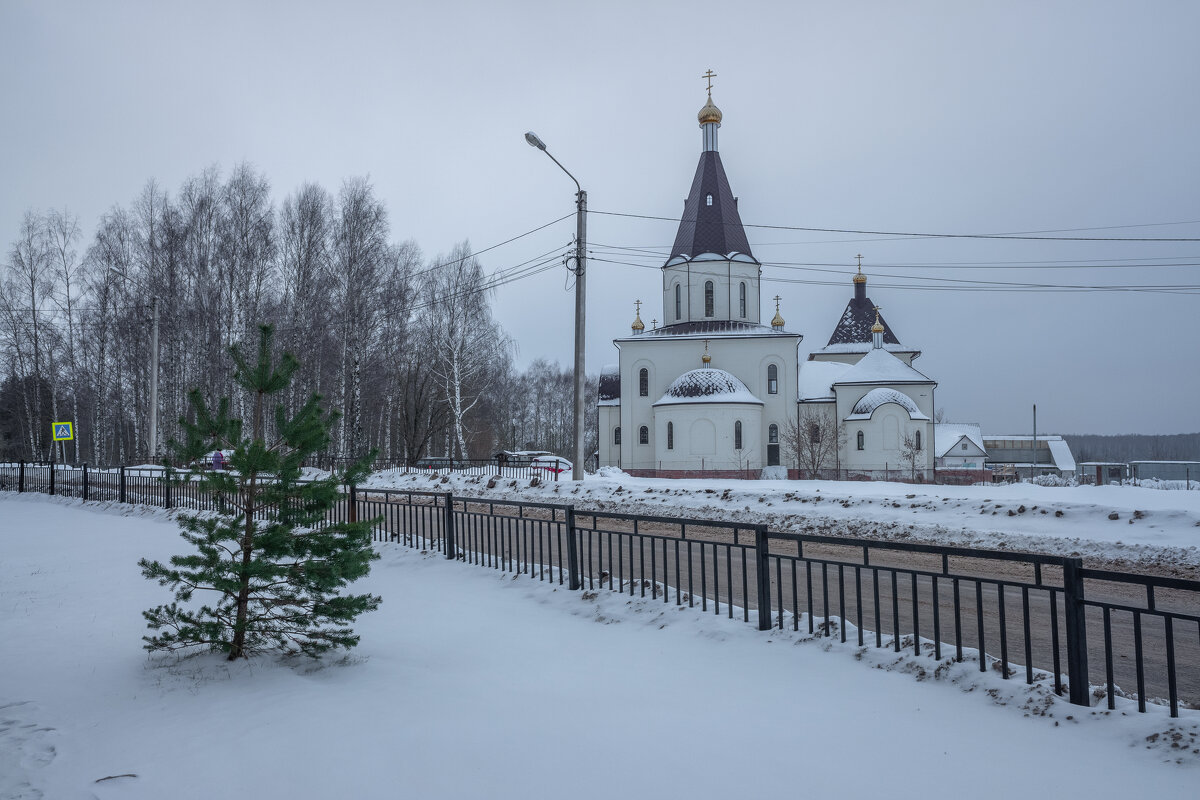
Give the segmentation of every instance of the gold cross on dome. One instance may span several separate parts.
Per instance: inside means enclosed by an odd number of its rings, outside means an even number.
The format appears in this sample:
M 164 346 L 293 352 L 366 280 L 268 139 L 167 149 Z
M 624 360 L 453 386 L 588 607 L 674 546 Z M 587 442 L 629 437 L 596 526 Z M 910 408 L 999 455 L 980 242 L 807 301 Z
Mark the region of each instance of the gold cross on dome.
M 638 300 L 635 300 L 635 305 L 636 307 L 635 314 L 640 317 L 640 306 L 642 305 L 642 301 Z
M 858 268 L 861 273 L 861 261 L 863 257 L 860 253 L 856 256 L 858 263 Z
M 657 327 L 657 319 L 652 319 L 652 329 L 656 329 Z
M 707 80 L 707 89 L 709 98 L 711 98 L 712 78 L 717 77 L 717 74 L 710 69 L 708 69 L 705 74 L 699 76 Z
M 775 300 L 776 304 L 776 309 L 778 313 L 779 307 L 779 303 L 781 299 L 780 295 L 776 295 L 773 299 Z

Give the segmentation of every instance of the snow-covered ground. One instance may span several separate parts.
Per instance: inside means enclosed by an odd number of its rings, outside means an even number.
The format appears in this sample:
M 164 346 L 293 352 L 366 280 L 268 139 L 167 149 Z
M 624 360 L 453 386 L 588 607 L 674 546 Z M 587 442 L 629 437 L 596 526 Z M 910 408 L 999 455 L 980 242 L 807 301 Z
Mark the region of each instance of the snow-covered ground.
M 787 632 L 760 633 L 745 623 L 611 593 L 580 593 L 388 544 L 362 587 L 383 596 L 382 608 L 358 620 L 363 643 L 346 658 L 282 663 L 267 658 L 231 664 L 215 656 L 151 658 L 139 647 L 145 627 L 139 611 L 166 599 L 166 590 L 140 577 L 136 560 L 180 553 L 185 546 L 163 511 L 3 493 L 0 504 L 0 798 L 208 798 L 213 797 L 366 798 L 647 797 L 726 798 L 749 793 L 822 797 L 927 797 L 943 791 L 981 797 L 1194 797 L 1200 768 L 1200 711 L 1172 722 L 1161 707 L 1140 715 L 1122 698 L 1115 712 L 1071 706 L 1039 684 L 1031 687 L 961 664 L 833 643 Z
M 1187 577 L 1200 577 L 1200 491 L 1169 491 L 1129 486 L 1086 486 L 1046 487 L 1027 483 L 957 487 L 899 483 L 766 480 L 686 480 L 636 478 L 609 467 L 579 485 L 569 481 L 549 482 L 532 488 L 528 479 L 504 478 L 489 490 L 487 477 L 455 474 L 448 477 L 398 471 L 375 472 L 367 486 L 448 491 L 467 496 L 505 497 L 516 500 L 571 503 L 582 509 L 768 523 L 775 530 L 1018 550 L 1084 557 L 1089 566 L 1153 567 L 1156 571 Z

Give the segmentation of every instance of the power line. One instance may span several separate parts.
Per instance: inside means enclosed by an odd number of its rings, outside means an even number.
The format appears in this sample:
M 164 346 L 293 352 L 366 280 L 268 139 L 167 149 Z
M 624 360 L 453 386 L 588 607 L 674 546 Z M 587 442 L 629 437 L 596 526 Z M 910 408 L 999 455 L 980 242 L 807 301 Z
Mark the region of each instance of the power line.
M 976 291 L 1074 292 L 1118 291 L 1155 292 L 1178 294 L 1193 294 L 1200 291 L 1200 285 L 1162 284 L 1111 284 L 1097 285 L 1075 284 L 1025 283 L 897 275 L 892 277 L 914 280 L 953 283 L 953 286 L 885 283 L 878 282 L 873 285 L 880 288 L 937 291 L 941 290 Z M 845 281 L 771 277 L 763 277 L 763 282 L 790 283 L 817 285 L 844 286 Z M 593 254 L 591 261 L 619 264 L 648 269 L 660 269 L 654 265 L 614 259 L 608 259 Z M 841 272 L 838 270 L 814 270 L 824 272 Z
M 910 238 L 1008 240 L 1028 241 L 1085 241 L 1108 242 L 1200 242 L 1200 237 L 1078 237 L 1030 235 L 1021 232 L 998 234 L 965 234 L 866 230 L 741 223 L 742 227 L 775 230 L 788 230 L 806 232 L 837 233 L 878 236 L 890 236 Z M 679 223 L 682 218 L 604 211 L 589 209 L 589 213 L 593 214 Z M 1111 228 L 1062 229 L 1065 230 L 1098 230 Z M 1192 224 L 1191 223 L 1153 223 L 1151 224 Z M 723 222 L 728 226 L 740 224 L 732 222 Z M 1137 227 L 1133 226 L 1110 226 L 1114 228 Z

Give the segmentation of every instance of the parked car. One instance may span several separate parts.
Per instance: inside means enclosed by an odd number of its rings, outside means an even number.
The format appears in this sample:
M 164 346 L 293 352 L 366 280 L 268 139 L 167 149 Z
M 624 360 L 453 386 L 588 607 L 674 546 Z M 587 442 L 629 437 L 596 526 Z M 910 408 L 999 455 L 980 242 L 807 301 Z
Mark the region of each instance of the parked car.
M 519 451 L 506 451 L 497 452 L 493 457 L 501 467 L 521 467 L 530 466 L 537 458 L 545 456 L 553 457 L 555 455 L 549 451 L 537 451 L 533 450 Z
M 414 465 L 416 469 L 430 469 L 435 470 L 452 468 L 452 460 L 448 457 L 424 457 L 417 460 Z
M 530 464 L 532 470 L 541 470 L 556 476 L 566 472 L 570 472 L 573 468 L 572 464 L 568 459 L 553 455 L 535 457 Z

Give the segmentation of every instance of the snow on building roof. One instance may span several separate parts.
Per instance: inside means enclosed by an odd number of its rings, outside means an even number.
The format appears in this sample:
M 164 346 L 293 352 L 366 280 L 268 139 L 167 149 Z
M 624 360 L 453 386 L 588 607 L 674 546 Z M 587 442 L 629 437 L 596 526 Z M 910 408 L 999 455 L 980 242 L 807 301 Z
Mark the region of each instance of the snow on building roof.
M 902 392 L 894 389 L 884 388 L 878 388 L 870 391 L 860 399 L 846 419 L 851 420 L 870 419 L 874 412 L 878 407 L 888 403 L 895 403 L 903 407 L 909 413 L 910 419 L 919 420 L 926 420 L 930 418 L 921 412 L 914 401 Z
M 684 322 L 658 327 L 633 336 L 619 338 L 615 341 L 631 341 L 642 340 L 648 337 L 689 337 L 698 338 L 735 337 L 794 336 L 800 339 L 804 338 L 799 334 L 787 333 L 776 330 L 766 325 L 737 320 L 710 319 Z
M 803 401 L 831 399 L 835 398 L 832 386 L 853 365 L 842 362 L 808 361 L 800 365 L 798 376 L 798 400 Z
M 737 377 L 723 370 L 706 367 L 685 372 L 676 379 L 663 396 L 654 406 L 688 403 L 738 403 L 764 405 Z
M 864 342 L 847 342 L 830 344 L 813 352 L 828 354 L 847 354 L 866 353 L 874 347 L 871 341 Z M 884 349 L 892 353 L 917 353 L 921 352 L 896 343 L 896 344 L 884 342 Z
M 597 405 L 619 405 L 621 393 L 619 365 L 615 364 L 609 364 L 602 367 L 598 385 L 598 400 Z
M 1076 469 L 1076 464 L 1067 442 L 1060 437 L 1056 437 L 1048 440 L 1048 445 L 1053 459 L 1057 468 L 1062 471 L 1069 471 L 1074 472 Z
M 939 458 L 944 456 L 964 437 L 986 454 L 981 431 L 981 425 L 973 423 L 940 423 L 935 425 L 934 433 L 935 439 L 935 455 Z
M 935 383 L 931 379 L 924 375 L 884 349 L 876 348 L 868 353 L 835 381 L 836 384 L 871 383 Z

